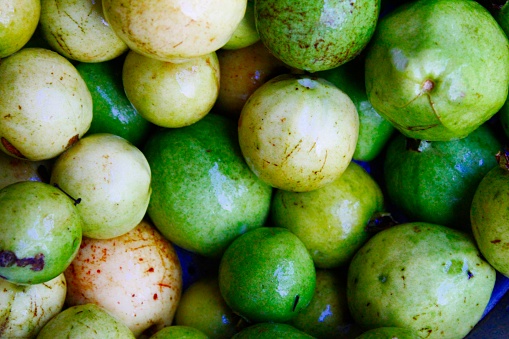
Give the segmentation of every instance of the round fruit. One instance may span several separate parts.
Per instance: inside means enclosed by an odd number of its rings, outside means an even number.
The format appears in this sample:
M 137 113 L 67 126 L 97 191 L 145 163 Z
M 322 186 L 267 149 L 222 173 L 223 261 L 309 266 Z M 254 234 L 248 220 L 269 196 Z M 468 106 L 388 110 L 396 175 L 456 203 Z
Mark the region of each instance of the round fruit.
M 34 161 L 54 158 L 71 146 L 88 130 L 93 116 L 92 99 L 87 86 L 76 69 L 67 59 L 55 52 L 41 48 L 25 48 L 3 60 L 0 64 L 0 98 L 0 117 L 0 149 L 10 155 Z
M 254 338 L 261 339 L 271 339 L 275 338 L 296 339 L 313 339 L 314 337 L 303 332 L 288 324 L 280 323 L 270 323 L 261 323 L 249 326 L 232 337 L 232 339 L 250 339 Z
M 482 258 L 473 238 L 466 234 L 441 225 L 419 222 L 401 224 L 382 231 L 373 236 L 356 254 L 349 265 L 347 287 L 347 299 L 351 313 L 357 323 L 369 329 L 380 327 L 402 327 L 416 330 L 421 337 L 432 338 L 463 338 L 481 318 L 490 299 L 496 279 L 496 271 Z
M 402 5 L 381 19 L 367 51 L 365 76 L 368 99 L 379 114 L 392 122 L 397 129 L 410 138 L 432 141 L 444 141 L 465 137 L 495 114 L 506 100 L 509 84 L 509 43 L 505 34 L 491 14 L 476 1 L 468 0 L 419 0 Z
M 150 0 L 141 2 L 136 0 L 103 0 L 103 6 L 105 18 L 115 32 L 131 49 L 142 55 L 164 61 L 177 62 L 204 55 L 214 52 L 226 44 L 245 15 L 247 0 L 220 0 L 206 1 L 192 0 L 183 2 L 175 0 Z
M 233 311 L 252 322 L 284 322 L 290 320 L 309 304 L 313 296 L 316 283 L 316 274 L 312 259 L 304 245 L 299 238 L 285 228 L 271 227 L 262 227 L 250 231 L 235 239 L 221 258 L 218 275 L 220 291 L 224 299 Z
M 173 326 L 168 326 L 160 330 L 148 338 L 151 339 L 206 339 L 211 338 L 198 329 L 188 326 L 171 325 Z
M 299 192 L 310 191 L 322 187 L 338 178 L 344 171 L 352 159 L 358 137 L 359 123 L 358 113 L 352 101 L 346 94 L 330 83 L 322 79 L 305 75 L 290 75 L 284 74 L 271 79 L 256 90 L 244 105 L 238 123 L 239 141 L 243 156 L 253 172 L 263 180 L 272 186 L 280 189 Z
M 81 199 L 77 207 L 83 219 L 83 235 L 92 238 L 104 239 L 116 237 L 126 233 L 134 228 L 145 216 L 151 193 L 151 173 L 149 165 L 143 153 L 136 147 L 121 137 L 110 134 L 92 134 L 80 140 L 71 148 L 57 158 L 52 169 L 50 182 L 58 186 L 75 199 Z
M 235 123 L 222 116 L 208 114 L 201 120 L 189 126 L 176 129 L 162 129 L 151 135 L 146 144 L 144 150 L 152 172 L 152 182 L 151 186 L 153 190 L 148 209 L 148 215 L 164 236 L 177 245 L 185 249 L 209 257 L 218 257 L 235 238 L 249 230 L 262 226 L 268 217 L 272 192 L 272 188 L 260 180 L 250 170 L 243 158 L 239 148 Z
M 0 19 L 0 58 L 4 58 L 20 50 L 30 39 L 34 33 L 38 25 L 41 11 L 41 4 L 40 0 L 3 0 L 1 4 Z
M 316 267 L 323 268 L 332 268 L 346 265 L 351 259 L 359 247 L 363 245 L 370 235 L 366 230 L 369 221 L 377 213 L 382 211 L 384 207 L 384 201 L 382 192 L 376 181 L 358 164 L 351 162 L 343 174 L 336 180 L 322 188 L 309 192 L 300 193 L 281 190 L 277 190 L 272 201 L 271 210 L 272 221 L 275 226 L 284 227 L 296 235 L 305 245 L 312 257 Z
M 0 190 L 0 242 L 0 277 L 13 283 L 28 284 L 44 283 L 60 275 L 68 266 L 77 254 L 82 238 L 82 228 L 83 222 L 74 201 L 63 192 L 54 186 L 45 183 L 34 181 L 25 181 L 12 184 Z
M 248 0 L 246 10 L 243 18 L 235 30 L 233 34 L 226 44 L 222 46 L 222 49 L 226 49 L 231 50 L 243 48 L 251 45 L 255 43 L 260 40 L 258 32 L 256 28 L 254 14 L 254 0 Z
M 380 10 L 380 0 L 372 0 L 342 1 L 334 0 L 326 2 L 322 1 L 306 0 L 297 2 L 289 0 L 255 0 L 255 21 L 261 40 L 277 57 L 287 64 L 295 68 L 312 72 L 334 68 L 349 61 L 355 57 L 364 49 L 374 33 Z

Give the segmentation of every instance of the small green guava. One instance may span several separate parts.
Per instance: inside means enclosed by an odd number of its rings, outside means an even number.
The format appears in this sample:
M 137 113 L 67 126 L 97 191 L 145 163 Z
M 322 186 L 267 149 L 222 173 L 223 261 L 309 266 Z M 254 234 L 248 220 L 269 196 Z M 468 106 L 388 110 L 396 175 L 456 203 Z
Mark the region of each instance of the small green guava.
M 218 276 L 219 286 L 221 294 L 228 305 L 235 312 L 251 322 L 285 322 L 290 320 L 309 304 L 314 293 L 316 282 L 316 273 L 312 259 L 302 241 L 287 229 L 278 227 L 260 227 L 247 232 L 234 240 L 224 253 L 220 261 Z
M 247 47 L 255 43 L 261 39 L 256 28 L 254 14 L 254 1 L 248 0 L 246 10 L 243 18 L 226 44 L 221 47 L 222 49 L 231 50 L 243 48 Z
M 322 187 L 338 178 L 346 169 L 352 158 L 358 138 L 359 124 L 359 117 L 354 104 L 346 94 L 331 83 L 323 79 L 306 75 L 284 74 L 275 77 L 261 85 L 249 98 L 243 107 L 238 122 L 239 143 L 244 157 L 251 170 L 262 180 L 276 188 L 297 192 L 311 191 Z
M 260 323 L 252 325 L 244 329 L 233 336 L 232 339 L 250 339 L 254 338 L 261 339 L 272 339 L 276 338 L 295 339 L 313 339 L 314 337 L 304 332 L 303 332 L 288 324 L 280 323 L 273 323 L 267 322 L 265 323 Z
M 290 0 L 255 0 L 255 21 L 261 40 L 270 49 L 274 55 L 290 66 L 302 70 L 313 72 L 330 69 L 337 67 L 356 57 L 366 46 L 374 33 L 380 10 L 380 0 L 372 0 L 340 1 L 341 0 L 322 1 L 306 0 L 297 2 Z
M 41 4 L 40 0 L 8 0 L 2 1 L 0 15 L 0 58 L 5 58 L 18 51 L 30 40 L 38 25 L 41 11 Z
M 296 235 L 305 245 L 313 259 L 316 267 L 323 268 L 334 268 L 348 264 L 355 253 L 368 239 L 371 234 L 365 229 L 369 221 L 378 213 L 384 210 L 384 199 L 382 191 L 377 182 L 358 164 L 351 162 L 341 176 L 331 183 L 321 188 L 308 192 L 293 192 L 282 190 L 276 190 L 271 204 L 271 220 L 275 226 L 286 228 Z
M 508 95 L 509 79 L 509 42 L 504 32 L 490 13 L 475 0 L 420 0 L 403 4 L 381 19 L 367 50 L 365 70 L 366 89 L 369 100 L 378 113 L 388 120 L 405 135 L 411 138 L 432 141 L 444 141 L 463 138 L 489 119 L 502 107 Z
M 509 202 L 508 198 L 509 190 L 509 170 L 507 166 L 509 157 L 508 151 L 501 151 L 497 156 L 499 164 L 489 171 L 482 179 L 477 187 L 471 204 L 470 213 L 473 234 L 480 251 L 486 259 L 497 271 L 506 276 L 509 276 L 509 261 L 507 260 L 509 249 L 509 228 L 506 218 L 509 207 Z
M 47 282 L 64 272 L 76 255 L 81 245 L 83 221 L 74 201 L 65 193 L 59 189 L 49 184 L 36 181 L 24 181 L 12 184 L 0 190 L 0 242 L 0 277 L 10 282 L 22 284 L 35 284 Z
M 416 330 L 421 337 L 430 339 L 441 338 L 464 338 L 481 318 L 490 299 L 496 281 L 496 271 L 481 255 L 472 236 L 445 226 L 422 222 L 413 222 L 400 224 L 380 231 L 361 247 L 350 263 L 347 279 L 347 300 L 352 315 L 356 322 L 367 329 L 382 327 L 402 327 Z
M 57 339 L 72 338 L 81 339 L 100 338 L 123 339 L 135 339 L 134 335 L 125 324 L 99 306 L 92 304 L 84 304 L 67 308 L 51 319 L 41 330 L 37 336 L 37 339 Z
M 171 325 L 173 326 L 168 326 L 156 332 L 156 333 L 149 337 L 149 339 L 206 339 L 211 338 L 203 332 L 196 328 L 188 326 L 176 325 Z

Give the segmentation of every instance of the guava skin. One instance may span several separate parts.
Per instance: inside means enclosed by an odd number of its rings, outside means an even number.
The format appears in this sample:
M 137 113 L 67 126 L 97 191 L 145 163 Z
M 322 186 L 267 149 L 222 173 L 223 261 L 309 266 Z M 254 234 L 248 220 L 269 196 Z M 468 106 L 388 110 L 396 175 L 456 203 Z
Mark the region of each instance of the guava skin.
M 394 126 L 377 112 L 367 98 L 366 89 L 364 79 L 364 55 L 357 57 L 349 63 L 329 70 L 316 73 L 316 76 L 321 77 L 329 81 L 339 88 L 348 95 L 355 105 L 359 116 L 359 134 L 353 158 L 355 160 L 368 162 L 373 160 L 380 154 L 394 132 Z
M 356 254 L 352 260 L 348 269 L 347 298 L 351 313 L 357 323 L 368 329 L 380 327 L 402 327 L 416 330 L 421 337 L 432 338 L 463 338 L 481 318 L 491 296 L 496 278 L 496 270 L 482 258 L 472 236 L 444 226 L 421 222 L 400 224 L 381 231 L 371 238 Z
M 432 142 L 409 139 L 399 133 L 389 142 L 383 163 L 385 188 L 388 200 L 410 220 L 431 222 L 470 232 L 470 206 L 477 186 L 487 172 L 497 165 L 495 154 L 501 149 L 501 142 L 488 125 L 482 125 L 465 138 L 448 141 L 440 141 Z
M 231 309 L 248 321 L 255 322 L 285 322 L 290 320 L 309 304 L 313 296 L 316 284 L 316 274 L 312 259 L 304 245 L 299 238 L 285 228 L 273 227 L 262 227 L 247 232 L 234 240 L 226 250 L 221 259 L 218 274 L 219 285 L 222 296 Z
M 356 57 L 366 46 L 374 33 L 377 24 L 380 8 L 380 1 L 376 0 L 338 1 L 340 0 L 324 1 L 307 0 L 298 2 L 287 0 L 255 0 L 255 21 L 261 40 L 273 53 L 277 57 L 290 66 L 302 70 L 313 72 L 330 69 L 339 66 Z
M 444 141 L 463 138 L 489 119 L 502 107 L 508 94 L 509 76 L 509 44 L 506 35 L 489 12 L 475 1 L 451 0 L 421 0 L 400 6 L 381 19 L 367 50 L 365 79 L 368 98 L 377 112 L 388 120 L 405 135 L 411 138 L 432 141 Z
M 418 339 L 422 338 L 416 331 L 408 328 L 394 327 L 380 327 L 375 329 L 369 330 L 363 333 L 354 339 L 414 339 Z
M 342 91 L 326 80 L 308 75 L 282 74 L 266 82 L 251 95 L 243 107 L 238 122 L 238 140 L 244 157 L 251 170 L 262 180 L 276 188 L 297 192 L 311 191 L 324 186 L 338 178 L 346 169 L 352 158 L 358 138 L 359 122 L 358 113 L 351 99 Z
M 188 326 L 171 325 L 164 328 L 160 330 L 148 338 L 151 339 L 207 339 L 210 337 L 198 329 Z
M 297 329 L 289 324 L 279 323 L 270 323 L 259 323 L 248 327 L 238 333 L 231 338 L 234 339 L 250 339 L 254 338 L 261 339 L 272 339 L 276 338 L 295 339 L 310 339 L 315 338 L 310 335 Z
M 39 0 L 9 0 L 5 1 L 2 1 L 2 9 L 0 13 L 0 58 L 5 58 L 18 51 L 30 40 L 38 25 L 41 11 L 41 4 Z
M 101 307 L 94 304 L 85 304 L 67 308 L 51 319 L 42 329 L 38 334 L 37 339 L 58 339 L 71 338 L 82 339 L 99 338 L 122 339 L 135 339 L 134 335 L 125 324 L 115 317 L 111 315 Z
M 235 238 L 249 230 L 262 226 L 268 217 L 272 192 L 272 188 L 252 173 L 242 157 L 238 143 L 235 123 L 224 117 L 210 113 L 201 120 L 189 126 L 178 129 L 162 129 L 151 135 L 143 149 L 152 171 L 152 193 L 148 209 L 148 215 L 164 236 L 177 245 L 187 250 L 210 257 L 218 257 Z
M 348 308 L 346 293 L 346 270 L 316 269 L 316 283 L 315 292 L 309 305 L 288 323 L 298 329 L 316 338 L 327 339 L 350 339 L 355 338 L 362 333 L 362 329 L 355 323 Z
M 91 94 L 93 102 L 93 117 L 89 128 L 86 135 L 101 133 L 108 133 L 117 135 L 127 140 L 138 147 L 142 146 L 151 130 L 152 126 L 148 121 L 141 116 L 128 99 L 125 93 L 121 78 L 123 61 L 125 59 L 114 59 L 116 60 L 93 63 L 80 63 L 76 65 L 76 68 L 84 80 Z
M 509 210 L 509 202 L 508 198 L 509 190 L 509 171 L 505 167 L 506 159 L 504 159 L 501 166 L 496 166 L 486 174 L 476 189 L 472 202 L 470 212 L 472 227 L 472 231 L 478 247 L 485 258 L 497 271 L 506 276 L 509 276 L 509 261 L 507 260 L 509 249 L 509 228 L 507 222 L 507 214 Z
M 346 265 L 351 259 L 360 246 L 370 237 L 370 233 L 366 231 L 366 226 L 375 213 L 383 211 L 384 207 L 384 199 L 382 191 L 377 182 L 358 164 L 351 162 L 343 174 L 333 182 L 321 188 L 308 192 L 293 192 L 281 190 L 275 191 L 271 207 L 271 219 L 274 226 L 285 227 L 300 238 L 306 246 L 317 268 L 333 268 Z
M 244 48 L 249 46 L 259 41 L 260 37 L 256 28 L 254 14 L 254 1 L 248 0 L 246 10 L 243 18 L 226 44 L 220 48 L 227 50 L 232 50 Z
M 64 272 L 78 252 L 81 242 L 83 221 L 76 207 L 75 202 L 59 189 L 51 185 L 35 181 L 25 181 L 12 184 L 0 190 L 0 242 L 0 277 L 10 282 L 22 284 L 35 284 L 47 282 Z

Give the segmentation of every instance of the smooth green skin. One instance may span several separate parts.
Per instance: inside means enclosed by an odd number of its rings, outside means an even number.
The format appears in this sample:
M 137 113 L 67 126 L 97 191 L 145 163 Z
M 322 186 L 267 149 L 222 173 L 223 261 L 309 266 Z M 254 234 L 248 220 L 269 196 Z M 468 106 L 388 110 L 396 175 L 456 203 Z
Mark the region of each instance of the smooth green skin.
M 122 79 L 126 96 L 142 117 L 158 126 L 169 128 L 179 128 L 193 124 L 205 116 L 212 108 L 219 94 L 219 80 L 220 74 L 218 57 L 215 52 L 193 58 L 186 62 L 174 63 L 157 60 L 132 51 L 127 54 L 123 66 Z
M 55 52 L 42 48 L 24 48 L 0 62 L 0 98 L 0 117 L 0 136 L 1 140 L 0 149 L 10 155 L 34 161 L 51 159 L 59 155 L 85 134 L 89 128 L 93 114 L 93 105 L 92 98 L 87 86 L 74 66 L 64 57 Z M 10 143 L 12 147 L 7 146 L 6 142 Z
M 359 326 L 355 324 L 348 308 L 346 294 L 346 271 L 341 271 L 316 269 L 316 285 L 314 295 L 309 305 L 305 308 L 294 318 L 288 323 L 298 329 L 314 337 L 324 339 L 349 339 L 356 338 L 362 331 Z
M 444 226 L 421 222 L 400 224 L 384 230 L 372 237 L 356 254 L 349 265 L 347 284 L 347 299 L 352 316 L 358 324 L 369 329 L 380 327 L 402 327 L 417 330 L 419 335 L 430 339 L 439 338 L 463 338 L 481 318 L 492 293 L 496 278 L 496 270 L 482 258 L 473 238 L 465 233 Z
M 323 187 L 313 191 L 300 193 L 281 190 L 275 192 L 271 207 L 271 220 L 275 226 L 286 228 L 299 237 L 305 245 L 313 259 L 316 267 L 323 268 L 331 268 L 345 266 L 351 259 L 359 247 L 363 245 L 370 235 L 366 230 L 366 226 L 375 213 L 383 211 L 384 207 L 384 198 L 381 189 L 376 181 L 358 164 L 351 162 L 343 174 L 333 182 Z
M 150 167 L 142 151 L 121 137 L 111 134 L 102 133 L 90 135 L 81 139 L 72 147 L 57 158 L 53 165 L 50 180 L 50 184 L 56 184 L 75 199 L 82 199 L 76 207 L 83 219 L 83 235 L 95 239 L 107 239 L 120 236 L 135 228 L 142 220 L 146 213 L 151 193 L 151 172 Z
M 28 284 L 44 283 L 58 276 L 67 268 L 78 252 L 81 242 L 83 221 L 73 201 L 64 192 L 53 186 L 42 182 L 24 181 L 7 186 L 0 190 L 0 239 L 0 251 L 12 251 L 18 259 L 33 258 L 40 253 L 44 256 L 42 269 L 38 270 L 39 266 L 34 266 L 30 263 L 24 267 L 15 263 L 11 266 L 0 267 L 0 277 L 13 283 Z
M 246 162 L 254 173 L 273 187 L 289 191 L 300 192 L 310 191 L 323 187 L 338 178 L 346 169 L 352 158 L 358 138 L 359 120 L 358 113 L 351 99 L 338 88 L 326 80 L 308 75 L 282 74 L 266 82 L 252 93 L 244 105 L 238 120 L 239 144 Z
M 309 304 L 314 293 L 316 282 L 316 274 L 312 259 L 301 240 L 285 228 L 273 227 L 262 227 L 250 231 L 237 238 L 227 249 L 221 258 L 218 276 L 220 291 L 227 304 L 237 313 L 249 321 L 256 322 L 285 322 L 290 320 Z
M 374 329 L 365 332 L 354 339 L 419 339 L 421 338 L 415 330 L 410 329 L 406 328 L 394 327 L 382 327 Z
M 359 117 L 359 133 L 355 151 L 353 155 L 354 160 L 369 162 L 376 158 L 381 152 L 392 135 L 395 129 L 393 125 L 379 114 L 373 107 L 367 98 L 366 90 L 364 80 L 364 58 L 360 56 L 346 64 L 327 71 L 317 72 L 315 75 L 323 78 L 329 81 L 339 88 L 348 95 L 353 102 L 357 110 Z
M 247 231 L 264 225 L 269 213 L 272 188 L 252 173 L 243 158 L 238 143 L 235 123 L 224 117 L 213 114 L 209 114 L 193 125 L 177 129 L 162 129 L 151 135 L 147 141 L 143 151 L 149 163 L 152 173 L 152 194 L 148 208 L 148 214 L 160 232 L 171 241 L 184 249 L 210 257 L 219 257 L 230 243 L 241 234 Z
M 380 20 L 366 55 L 365 78 L 368 99 L 379 114 L 393 123 L 395 127 L 408 137 L 433 141 L 444 141 L 465 137 L 495 114 L 506 100 L 509 82 L 509 46 L 507 37 L 490 13 L 477 2 L 470 0 L 420 0 L 399 7 Z
M 1 4 L 2 9 L 0 12 L 0 58 L 4 58 L 20 50 L 30 40 L 36 29 L 39 21 L 41 10 L 41 4 L 39 0 L 3 0 Z
M 261 39 L 256 28 L 254 14 L 254 1 L 248 0 L 246 10 L 243 18 L 237 27 L 229 41 L 221 49 L 232 50 L 243 48 L 247 47 L 255 43 Z
M 134 339 L 135 337 L 126 325 L 100 307 L 94 304 L 82 304 L 84 305 L 73 306 L 66 309 L 51 319 L 42 329 L 37 336 L 37 339 L 63 339 L 67 338 L 86 339 L 94 338 L 109 339 Z
M 407 217 L 412 221 L 425 221 L 455 228 L 466 231 L 470 231 L 470 205 L 477 186 L 485 174 L 497 165 L 495 154 L 501 149 L 501 144 L 492 130 L 486 125 L 482 125 L 468 136 L 458 140 L 430 142 L 422 141 L 415 146 L 400 133 L 392 139 L 388 145 L 383 165 L 387 199 Z
M 310 339 L 315 338 L 301 331 L 290 325 L 281 323 L 260 323 L 248 327 L 238 333 L 231 338 L 234 339 L 272 339 L 276 338 L 295 339 Z
M 211 338 L 201 331 L 199 329 L 187 326 L 172 325 L 164 328 L 160 330 L 148 338 L 151 339 L 206 339 Z
M 71 0 L 41 0 L 41 9 L 39 25 L 43 38 L 47 41 L 51 48 L 67 58 L 82 62 L 102 62 L 116 58 L 128 50 L 128 46 L 116 34 L 105 19 L 103 13 L 102 4 L 102 0 L 87 1 Z
M 92 96 L 93 104 L 93 118 L 89 129 L 87 135 L 98 133 L 109 133 L 117 135 L 129 141 L 136 146 L 140 147 L 143 144 L 151 130 L 152 125 L 138 113 L 125 94 L 121 76 L 122 72 L 123 58 L 119 58 L 111 61 L 92 63 L 79 63 L 76 68 L 84 80 Z
M 305 0 L 297 2 L 289 0 L 255 0 L 255 21 L 261 40 L 273 53 L 277 57 L 290 66 L 299 69 L 314 72 L 335 68 L 354 58 L 364 49 L 374 33 L 380 9 L 380 0 L 359 0 L 352 2 L 336 0 L 326 1 Z
M 189 326 L 200 330 L 211 338 L 224 339 L 228 339 L 238 332 L 238 327 L 241 322 L 241 318 L 233 312 L 224 300 L 220 292 L 217 276 L 213 276 L 196 281 L 187 288 L 182 295 L 177 308 L 174 321 L 174 325 Z
M 505 276 L 509 276 L 509 263 L 507 259 L 509 251 L 509 228 L 506 219 L 509 208 L 509 200 L 507 199 L 509 192 L 509 174 L 508 169 L 497 166 L 487 173 L 478 186 L 472 201 L 470 212 L 472 227 L 472 231 L 479 249 L 488 262 L 498 271 Z

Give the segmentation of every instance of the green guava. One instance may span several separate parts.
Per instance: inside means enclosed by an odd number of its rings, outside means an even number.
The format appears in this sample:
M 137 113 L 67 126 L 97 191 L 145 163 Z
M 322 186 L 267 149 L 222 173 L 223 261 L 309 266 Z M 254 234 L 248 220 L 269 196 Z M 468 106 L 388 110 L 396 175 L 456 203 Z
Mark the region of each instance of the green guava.
M 415 329 L 422 338 L 464 338 L 481 318 L 490 299 L 496 281 L 496 271 L 481 255 L 472 236 L 445 226 L 421 222 L 399 224 L 381 231 L 375 235 L 356 253 L 349 266 L 347 285 L 347 300 L 352 316 L 358 324 L 368 329 L 380 327 L 401 327 Z
M 369 221 L 375 214 L 384 211 L 384 199 L 382 191 L 377 182 L 358 164 L 351 162 L 343 174 L 333 182 L 321 188 L 308 192 L 293 192 L 281 190 L 276 190 L 271 204 L 271 220 L 274 225 L 286 228 L 299 237 L 305 245 L 313 259 L 316 267 L 323 268 L 332 268 L 346 265 L 358 249 L 371 235 L 366 229 Z
M 367 50 L 365 72 L 365 77 L 368 99 L 379 114 L 388 120 L 405 135 L 411 138 L 432 141 L 444 141 L 465 137 L 490 118 L 502 107 L 508 94 L 509 78 L 509 42 L 504 32 L 490 13 L 475 0 L 420 0 L 401 5 L 381 19 Z
M 259 41 L 260 37 L 256 28 L 255 20 L 254 15 L 254 1 L 248 0 L 246 10 L 243 18 L 239 24 L 226 44 L 221 47 L 222 49 L 231 50 L 243 48 L 247 47 Z
M 363 333 L 354 339 L 418 339 L 422 338 L 417 331 L 412 329 L 399 327 L 381 327 L 369 330 Z
M 316 274 L 312 259 L 302 241 L 287 229 L 278 227 L 260 227 L 245 233 L 233 241 L 224 253 L 220 261 L 218 276 L 219 286 L 221 294 L 228 305 L 235 312 L 251 322 L 285 322 L 290 320 L 309 304 L 313 296 L 316 283 Z
M 295 339 L 313 339 L 314 337 L 303 332 L 288 324 L 280 323 L 270 323 L 259 323 L 248 327 L 244 329 L 232 337 L 232 339 L 250 339 L 254 338 L 261 339 L 272 339 L 276 338 Z
M 383 163 L 386 192 L 388 200 L 410 220 L 431 222 L 463 230 L 470 231 L 470 205 L 477 186 L 486 173 L 497 165 L 495 155 L 500 149 L 501 143 L 491 128 L 486 125 L 482 125 L 465 138 L 455 140 L 430 142 L 423 140 L 410 139 L 399 133 L 389 142 Z
M 84 304 L 67 308 L 54 317 L 42 328 L 36 339 L 57 339 L 72 338 L 81 339 L 100 338 L 123 339 L 135 339 L 134 335 L 125 324 L 96 304 Z
M 59 189 L 49 184 L 36 181 L 24 181 L 12 184 L 0 190 L 0 242 L 0 277 L 10 282 L 24 284 L 35 284 L 47 282 L 64 272 L 76 255 L 81 244 L 83 221 L 74 201 L 65 193 Z
M 211 338 L 203 332 L 196 328 L 190 327 L 191 326 L 171 325 L 173 326 L 168 326 L 156 332 L 156 333 L 149 337 L 149 339 L 206 339 Z
M 302 70 L 313 72 L 330 69 L 341 65 L 354 58 L 366 47 L 374 32 L 377 24 L 380 8 L 380 0 L 367 0 L 345 1 L 336 0 L 326 1 L 305 0 L 296 2 L 289 0 L 255 0 L 255 23 L 262 42 L 271 50 L 274 55 L 290 66 Z
M 509 191 L 509 169 L 507 165 L 509 163 L 507 151 L 502 151 L 498 156 L 499 166 L 496 166 L 483 177 L 475 191 L 472 202 L 470 212 L 472 228 L 473 234 L 480 251 L 489 263 L 498 271 L 505 276 L 509 276 L 509 261 L 507 260 L 509 251 L 509 225 L 506 219 L 509 203 L 508 197 Z
M 235 238 L 249 230 L 262 226 L 268 217 L 272 192 L 272 188 L 257 177 L 248 167 L 239 148 L 235 122 L 224 117 L 209 113 L 201 120 L 191 125 L 177 129 L 160 129 L 150 136 L 146 143 L 143 151 L 149 163 L 152 173 L 152 193 L 147 213 L 158 229 L 168 239 L 184 249 L 210 257 L 218 257 Z
M 18 51 L 30 40 L 38 25 L 41 11 L 41 4 L 40 0 L 8 0 L 2 1 L 0 15 L 0 58 L 5 58 Z

